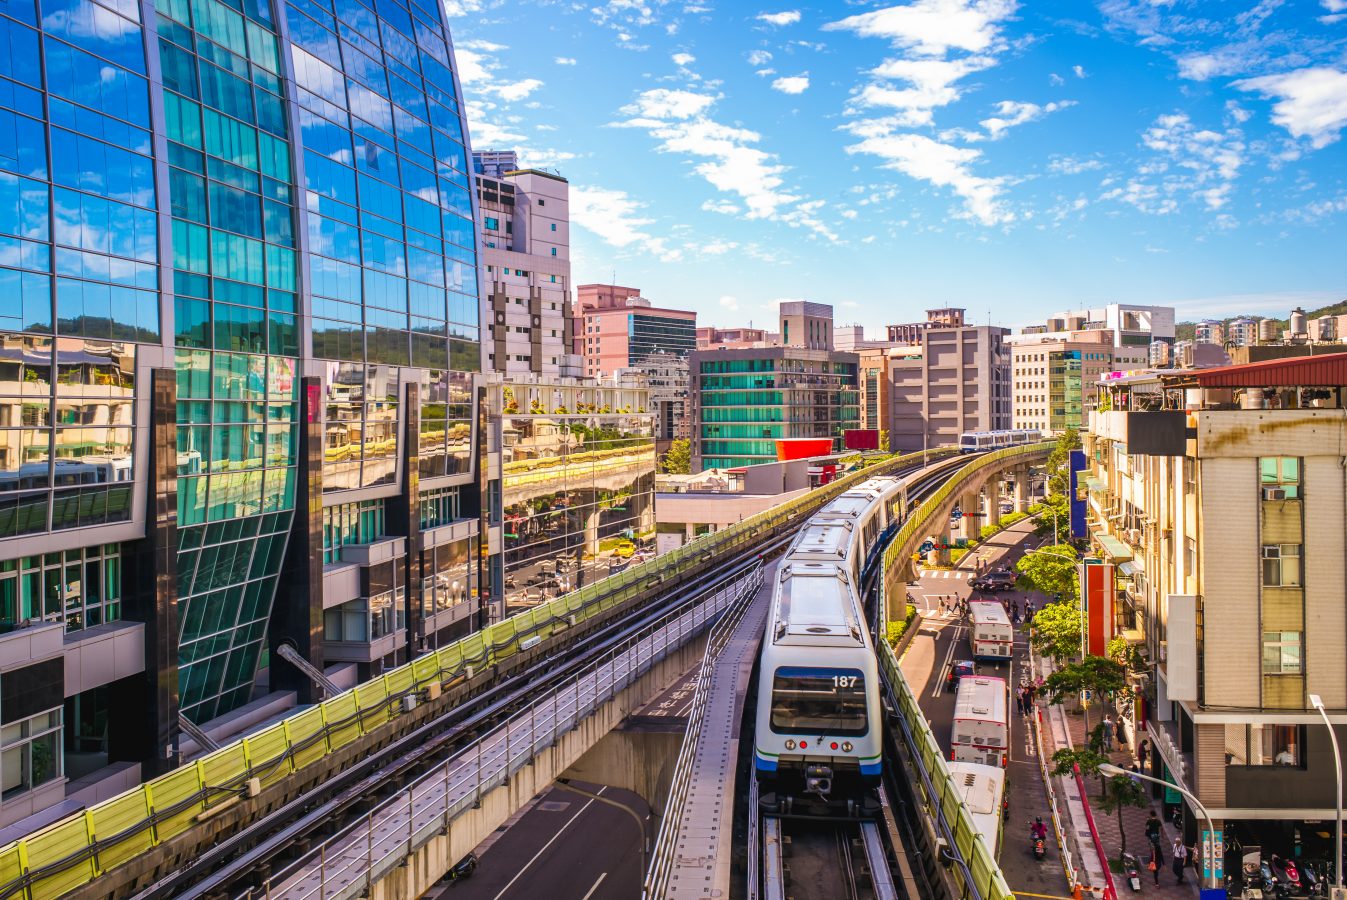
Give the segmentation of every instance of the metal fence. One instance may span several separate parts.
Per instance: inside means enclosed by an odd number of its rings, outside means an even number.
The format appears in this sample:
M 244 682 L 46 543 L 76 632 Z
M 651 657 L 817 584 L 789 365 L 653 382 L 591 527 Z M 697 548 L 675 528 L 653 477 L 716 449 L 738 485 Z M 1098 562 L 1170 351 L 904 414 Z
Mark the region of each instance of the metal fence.
M 432 684 L 447 684 L 519 653 L 519 641 L 537 636 L 540 640 L 617 608 L 660 584 L 696 572 L 709 562 L 755 546 L 763 536 L 813 512 L 844 491 L 870 477 L 892 473 L 923 458 L 915 453 L 893 458 L 841 478 L 828 485 L 616 574 L 512 617 L 411 662 L 128 791 L 61 820 L 0 849 L 0 899 L 46 900 L 68 893 L 165 842 L 197 828 L 198 816 L 241 795 L 254 777 L 263 789 L 378 730 L 402 713 L 404 697 L 418 694 Z M 955 451 L 942 449 L 926 455 L 938 459 Z

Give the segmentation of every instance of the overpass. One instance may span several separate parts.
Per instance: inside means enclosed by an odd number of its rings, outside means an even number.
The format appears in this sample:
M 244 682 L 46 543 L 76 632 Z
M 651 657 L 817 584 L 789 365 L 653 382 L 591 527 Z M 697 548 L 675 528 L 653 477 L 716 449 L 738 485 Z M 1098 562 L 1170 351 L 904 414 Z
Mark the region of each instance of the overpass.
M 645 695 L 692 664 L 716 606 L 701 614 L 681 603 L 677 640 L 632 636 L 655 626 L 662 607 L 687 596 L 689 586 L 717 585 L 711 596 L 758 566 L 756 556 L 789 539 L 801 522 L 837 494 L 868 477 L 912 471 L 921 453 L 887 461 L 619 574 L 507 620 L 223 748 L 166 775 L 0 849 L 0 897 L 128 897 L 186 893 L 190 884 L 236 888 L 249 878 L 276 887 L 272 874 L 295 870 L 284 862 L 308 858 L 296 848 L 319 847 L 319 896 L 350 896 L 346 891 L 387 891 L 393 897 L 434 882 L 479 829 L 560 774 Z M 1004 472 L 1047 457 L 1046 445 L 1001 451 L 971 461 L 941 460 L 951 480 L 897 533 L 886 570 L 901 564 L 900 553 L 937 521 L 941 505 Z M 356 843 L 332 843 L 331 822 L 355 820 L 367 816 L 365 863 L 351 855 Z M 408 783 L 422 785 L 420 798 L 411 790 L 406 818 L 372 818 L 378 799 Z M 350 877 L 338 893 L 327 890 L 323 857 L 330 846 Z M 531 691 L 549 673 L 575 679 L 572 695 Z M 469 749 L 482 753 L 469 793 L 462 793 Z M 516 741 L 525 709 L 531 726 L 525 752 Z M 595 662 L 625 645 L 626 661 Z M 407 844 L 384 841 L 406 826 Z M 416 874 L 391 883 L 387 873 L 409 870 Z M 476 811 L 477 827 L 461 826 Z M 434 770 L 439 781 L 423 781 Z

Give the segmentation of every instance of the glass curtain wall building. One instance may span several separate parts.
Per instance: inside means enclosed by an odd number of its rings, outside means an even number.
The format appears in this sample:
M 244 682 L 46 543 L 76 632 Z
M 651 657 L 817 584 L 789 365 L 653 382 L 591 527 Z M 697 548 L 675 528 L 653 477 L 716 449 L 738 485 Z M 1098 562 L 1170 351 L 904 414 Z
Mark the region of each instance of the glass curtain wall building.
M 844 431 L 859 427 L 858 357 L 851 353 L 805 349 L 796 347 L 768 347 L 737 350 L 695 351 L 690 358 L 695 427 L 693 453 L 694 471 L 758 464 L 777 461 L 776 440 L 791 438 L 831 438 L 834 452 L 842 450 Z
M 61 768 L 72 747 L 97 761 L 173 759 L 179 712 L 198 723 L 217 718 L 256 698 L 258 671 L 270 671 L 269 686 L 311 692 L 307 681 L 267 652 L 285 639 L 317 665 L 352 664 L 366 677 L 434 642 L 436 632 L 470 628 L 478 589 L 476 409 L 472 377 L 480 368 L 476 239 L 466 131 L 449 35 L 439 6 L 427 0 L 24 0 L 0 5 L 0 633 L 0 641 L 36 628 L 55 641 L 28 640 L 30 664 L 3 673 L 5 695 L 51 675 L 50 659 L 119 640 L 117 678 L 85 675 L 54 690 L 28 692 L 51 706 L 0 708 L 3 725 L 40 717 L 58 746 L 5 761 L 0 825 L 44 805 L 43 786 L 82 774 Z M 120 723 L 107 717 L 108 700 L 145 712 Z

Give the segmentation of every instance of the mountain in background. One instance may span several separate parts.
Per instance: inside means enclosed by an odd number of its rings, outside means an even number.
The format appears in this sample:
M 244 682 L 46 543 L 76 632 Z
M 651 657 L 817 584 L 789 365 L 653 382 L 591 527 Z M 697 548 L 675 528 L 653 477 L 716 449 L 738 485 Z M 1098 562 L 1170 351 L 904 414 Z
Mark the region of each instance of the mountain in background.
M 1307 320 L 1313 320 L 1322 316 L 1347 314 L 1347 299 L 1333 304 L 1306 311 Z M 1193 340 L 1196 322 L 1181 322 L 1175 324 L 1175 340 Z M 1225 317 L 1219 320 L 1223 325 L 1237 318 L 1249 318 L 1258 321 L 1266 317 L 1260 315 L 1246 314 L 1247 315 Z M 1277 330 L 1279 335 L 1289 324 L 1289 318 L 1277 318 Z

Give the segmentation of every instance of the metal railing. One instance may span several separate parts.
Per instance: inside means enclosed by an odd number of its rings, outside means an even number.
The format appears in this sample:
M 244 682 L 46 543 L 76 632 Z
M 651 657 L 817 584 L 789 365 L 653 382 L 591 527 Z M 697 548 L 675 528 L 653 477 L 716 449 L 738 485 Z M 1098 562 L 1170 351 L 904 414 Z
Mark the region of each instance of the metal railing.
M 996 860 L 994 850 L 983 841 L 949 771 L 939 744 L 931 731 L 930 726 L 902 672 L 896 655 L 887 641 L 880 639 L 876 641 L 881 676 L 901 717 L 900 729 L 909 757 L 918 770 L 916 797 L 958 857 L 958 871 L 965 883 L 966 895 L 981 900 L 1014 900 Z M 886 568 L 897 564 L 905 546 L 924 528 L 931 524 L 944 503 L 969 478 L 985 468 L 1002 465 L 1007 459 L 1046 457 L 1050 446 L 1040 444 L 1000 450 L 970 462 L 911 513 L 885 553 Z
M 688 601 L 609 652 L 588 671 L 573 678 L 570 683 L 543 694 L 528 708 L 473 742 L 458 754 L 320 845 L 262 887 L 263 897 L 302 900 L 339 900 L 368 894 L 377 882 L 437 836 L 447 832 L 452 822 L 467 810 L 481 806 L 482 798 L 532 761 L 535 755 L 553 744 L 668 655 L 705 630 L 710 622 L 758 590 L 762 580 L 761 567 L 755 569 L 702 599 Z
M 672 777 L 665 811 L 652 853 L 650 864 L 644 878 L 643 897 L 660 898 L 667 896 L 668 883 L 678 851 L 678 832 L 686 804 L 699 743 L 706 705 L 713 674 L 721 653 L 737 630 L 763 581 L 763 568 L 759 566 L 754 569 L 755 580 L 752 589 L 741 594 L 739 602 L 732 606 L 713 628 L 704 653 L 690 709 L 690 715 Z
M 867 479 L 893 473 L 920 460 L 924 454 L 912 453 L 851 473 L 819 489 L 752 516 L 736 524 L 514 616 L 410 662 L 115 797 L 74 814 L 0 848 L 0 900 L 17 896 L 30 900 L 62 896 L 198 826 L 198 817 L 244 794 L 254 777 L 264 789 L 387 725 L 402 713 L 406 696 L 419 694 L 433 684 L 448 685 L 517 654 L 521 640 L 546 638 L 614 610 L 663 583 L 695 573 L 711 559 L 754 547 L 767 535 L 816 510 L 847 489 Z M 945 458 L 956 451 L 949 449 L 927 453 L 928 458 Z

